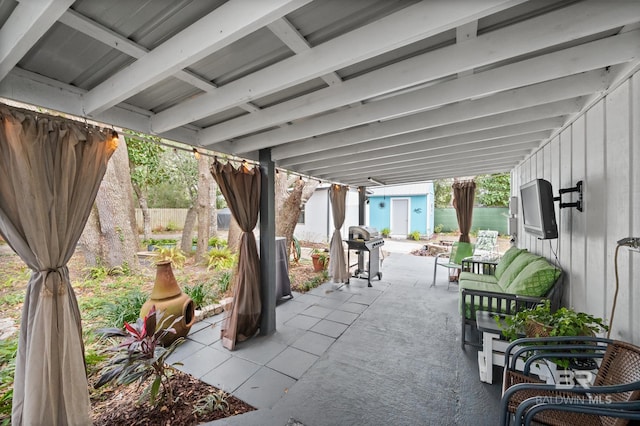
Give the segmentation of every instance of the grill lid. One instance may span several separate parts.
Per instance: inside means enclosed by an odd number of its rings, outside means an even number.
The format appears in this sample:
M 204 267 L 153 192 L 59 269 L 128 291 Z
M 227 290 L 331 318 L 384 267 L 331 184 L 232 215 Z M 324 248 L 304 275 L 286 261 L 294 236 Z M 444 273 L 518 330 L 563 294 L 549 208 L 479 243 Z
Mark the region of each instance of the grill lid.
M 349 226 L 349 239 L 353 240 L 357 239 L 361 239 L 367 241 L 373 238 L 379 237 L 379 233 L 376 228 L 363 226 Z

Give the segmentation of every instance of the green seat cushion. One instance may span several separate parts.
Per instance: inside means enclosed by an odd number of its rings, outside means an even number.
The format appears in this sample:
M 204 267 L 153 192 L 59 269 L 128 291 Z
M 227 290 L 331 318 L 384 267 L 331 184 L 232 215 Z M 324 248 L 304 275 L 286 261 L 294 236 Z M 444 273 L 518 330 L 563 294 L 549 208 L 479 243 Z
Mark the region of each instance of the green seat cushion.
M 544 259 L 539 259 L 528 264 L 509 285 L 503 290 L 508 293 L 529 296 L 536 296 L 540 297 L 546 295 L 549 290 L 553 285 L 562 272 L 557 268 Z
M 477 274 L 469 272 L 462 272 L 459 277 L 459 284 L 461 288 L 473 288 L 468 286 L 467 287 L 467 283 L 475 282 L 479 282 L 495 284 L 497 285 L 497 279 L 491 275 Z M 500 289 L 494 290 L 489 291 L 502 291 L 502 288 L 496 287 Z
M 529 252 L 523 252 L 518 255 L 503 272 L 500 278 L 498 278 L 498 284 L 504 289 L 506 289 L 524 269 L 527 265 L 537 260 L 542 259 L 542 257 Z
M 504 272 L 516 257 L 522 253 L 527 252 L 527 250 L 518 248 L 514 246 L 508 249 L 502 256 L 495 269 L 495 275 L 497 279 L 500 279 Z

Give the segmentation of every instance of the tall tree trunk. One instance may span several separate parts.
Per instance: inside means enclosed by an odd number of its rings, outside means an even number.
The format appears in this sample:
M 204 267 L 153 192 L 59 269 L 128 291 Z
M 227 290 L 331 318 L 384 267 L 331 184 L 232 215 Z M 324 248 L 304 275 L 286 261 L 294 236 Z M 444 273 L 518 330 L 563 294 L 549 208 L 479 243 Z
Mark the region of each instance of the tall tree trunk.
M 210 186 L 210 225 L 209 232 L 211 237 L 216 237 L 218 233 L 217 214 L 217 185 L 211 173 L 208 173 L 208 177 Z
M 202 263 L 205 259 L 208 247 L 210 220 L 210 187 L 209 180 L 207 176 L 211 177 L 210 166 L 210 157 L 201 155 L 198 161 L 198 187 L 197 206 L 198 228 L 197 246 L 196 250 L 195 259 L 195 263 Z
M 302 207 L 314 192 L 319 183 L 315 180 L 305 181 L 295 176 L 287 176 L 286 173 L 277 173 L 275 184 L 276 220 L 276 235 L 282 237 L 286 237 L 287 259 L 290 259 L 291 245 L 294 233 Z
M 139 186 L 132 182 L 132 186 L 135 193 L 137 197 L 139 207 L 141 211 L 143 219 L 143 240 L 147 241 L 151 239 L 152 235 L 151 223 L 151 219 L 146 196 Z
M 188 210 L 186 216 L 183 228 L 181 243 L 181 250 L 186 253 L 190 253 L 192 249 L 192 239 L 193 231 L 197 217 L 196 207 L 193 204 Z
M 97 195 L 95 203 L 84 231 L 79 242 L 87 263 L 92 266 L 101 265 L 108 268 L 120 267 L 138 269 L 137 251 L 139 244 L 135 219 L 135 213 L 128 158 L 125 140 L 121 135 L 118 146 L 111 159 Z
M 227 240 L 228 244 L 228 248 L 234 253 L 238 252 L 240 236 L 242 232 L 237 222 L 231 214 Z

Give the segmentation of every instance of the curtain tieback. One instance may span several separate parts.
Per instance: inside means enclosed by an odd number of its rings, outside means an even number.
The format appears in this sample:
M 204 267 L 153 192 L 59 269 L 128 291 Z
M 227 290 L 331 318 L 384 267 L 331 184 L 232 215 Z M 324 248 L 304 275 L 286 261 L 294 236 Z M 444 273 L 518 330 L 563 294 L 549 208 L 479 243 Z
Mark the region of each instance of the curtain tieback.
M 38 272 L 45 274 L 45 284 L 42 289 L 42 296 L 53 296 L 54 294 L 61 295 L 66 293 L 66 287 L 64 281 L 62 277 L 61 271 L 64 267 L 55 267 L 39 270 Z M 58 273 L 54 275 L 51 273 Z

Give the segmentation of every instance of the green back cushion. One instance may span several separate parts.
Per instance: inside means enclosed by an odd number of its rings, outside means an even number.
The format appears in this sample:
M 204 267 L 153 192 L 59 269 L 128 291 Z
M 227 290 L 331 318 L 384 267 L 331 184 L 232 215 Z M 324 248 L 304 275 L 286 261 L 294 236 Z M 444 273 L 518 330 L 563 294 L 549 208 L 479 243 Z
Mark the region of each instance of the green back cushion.
M 511 247 L 505 252 L 496 266 L 495 273 L 496 278 L 500 279 L 504 272 L 516 257 L 522 253 L 526 252 L 528 250 L 518 248 L 514 246 Z
M 503 290 L 505 290 L 521 272 L 527 265 L 534 261 L 542 258 L 539 256 L 529 252 L 523 252 L 516 256 L 514 260 L 510 264 L 503 272 L 499 279 L 498 278 L 498 283 Z
M 561 271 L 544 259 L 538 259 L 528 264 L 509 285 L 505 288 L 505 292 L 521 295 L 530 296 L 544 296 L 549 290 L 560 275 Z

